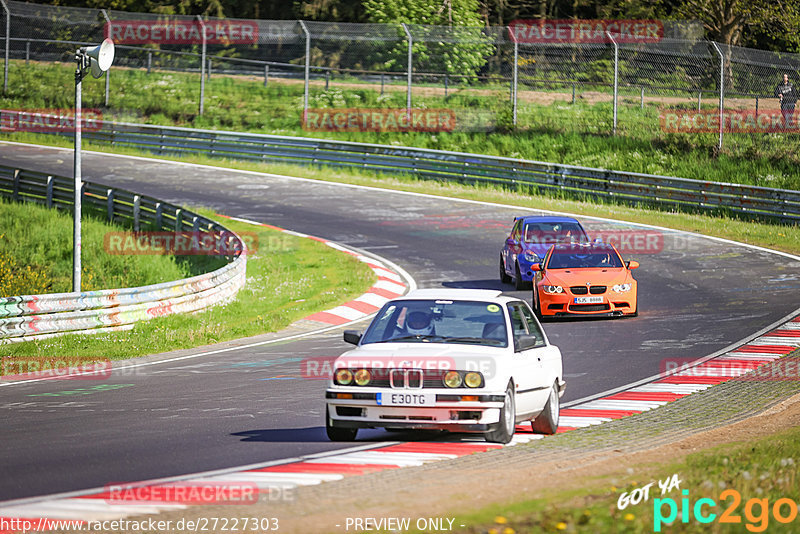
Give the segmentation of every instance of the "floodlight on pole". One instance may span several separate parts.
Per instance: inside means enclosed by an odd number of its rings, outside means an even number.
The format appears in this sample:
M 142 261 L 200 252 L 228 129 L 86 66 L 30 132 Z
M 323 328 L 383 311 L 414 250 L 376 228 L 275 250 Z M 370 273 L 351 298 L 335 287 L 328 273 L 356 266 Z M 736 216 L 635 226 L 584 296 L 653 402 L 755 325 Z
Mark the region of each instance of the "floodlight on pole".
M 101 44 L 93 47 L 81 47 L 76 52 L 75 58 L 77 65 L 75 76 L 75 101 L 74 180 L 73 247 L 73 292 L 81 292 L 81 212 L 82 191 L 81 162 L 81 134 L 82 80 L 89 70 L 95 78 L 99 78 L 109 69 L 113 62 L 115 50 L 113 41 L 105 39 Z

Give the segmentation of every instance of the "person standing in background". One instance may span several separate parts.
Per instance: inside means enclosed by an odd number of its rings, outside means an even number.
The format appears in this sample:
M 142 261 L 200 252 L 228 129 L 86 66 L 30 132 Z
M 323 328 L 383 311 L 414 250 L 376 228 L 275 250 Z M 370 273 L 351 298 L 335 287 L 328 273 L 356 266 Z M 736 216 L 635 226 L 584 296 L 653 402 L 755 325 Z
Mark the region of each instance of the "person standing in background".
M 787 129 L 791 128 L 792 118 L 794 112 L 797 96 L 787 74 L 783 74 L 783 83 L 779 83 L 775 90 L 775 96 L 779 98 L 781 111 L 784 121 L 784 128 Z

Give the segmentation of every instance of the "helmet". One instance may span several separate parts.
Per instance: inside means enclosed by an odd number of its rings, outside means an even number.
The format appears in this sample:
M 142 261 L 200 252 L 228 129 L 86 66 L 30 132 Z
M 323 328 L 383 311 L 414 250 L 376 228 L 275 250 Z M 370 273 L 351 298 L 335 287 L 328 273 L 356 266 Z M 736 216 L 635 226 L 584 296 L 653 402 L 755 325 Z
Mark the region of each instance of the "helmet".
M 432 315 L 426 311 L 413 311 L 408 314 L 406 321 L 406 328 L 409 334 L 416 335 L 427 335 L 433 333 Z

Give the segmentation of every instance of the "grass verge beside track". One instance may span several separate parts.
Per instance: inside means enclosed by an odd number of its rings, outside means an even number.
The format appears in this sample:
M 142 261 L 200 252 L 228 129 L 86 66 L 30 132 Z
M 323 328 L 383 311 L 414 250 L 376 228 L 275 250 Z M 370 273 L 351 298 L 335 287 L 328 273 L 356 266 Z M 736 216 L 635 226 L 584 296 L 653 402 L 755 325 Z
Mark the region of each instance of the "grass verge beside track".
M 209 210 L 194 210 L 216 220 L 235 232 L 256 232 L 259 248 L 247 257 L 247 283 L 232 302 L 195 314 L 167 316 L 136 324 L 132 330 L 91 336 L 73 335 L 0 346 L 0 357 L 6 362 L 33 357 L 37 359 L 76 357 L 82 362 L 90 360 L 123 359 L 204 345 L 276 331 L 314 312 L 329 308 L 362 294 L 375 280 L 375 275 L 366 265 L 351 257 L 314 240 L 292 236 L 285 233 L 214 216 Z
M 110 107 L 102 109 L 103 119 L 152 124 L 324 138 L 479 153 L 704 180 L 748 184 L 787 189 L 800 189 L 798 136 L 779 133 L 757 134 L 726 134 L 722 152 L 717 151 L 718 136 L 713 133 L 669 133 L 662 130 L 659 117 L 661 108 L 696 108 L 697 103 L 688 98 L 648 96 L 641 110 L 639 99 L 622 95 L 618 111 L 618 135 L 612 135 L 612 106 L 609 93 L 599 99 L 595 91 L 580 90 L 574 104 L 556 99 L 568 95 L 519 87 L 518 127 L 512 127 L 508 85 L 452 87 L 446 97 L 442 87 L 415 87 L 412 101 L 415 108 L 452 110 L 469 129 L 485 129 L 484 121 L 495 131 L 411 132 L 348 132 L 310 131 L 302 127 L 303 81 L 272 78 L 266 88 L 262 80 L 249 76 L 213 75 L 205 84 L 204 115 L 198 115 L 199 76 L 195 73 L 153 72 L 114 66 Z M 72 108 L 73 92 L 53 88 L 72 88 L 74 67 L 68 63 L 47 63 L 10 61 L 8 94 L 0 95 L 0 109 Z M 363 108 L 402 109 L 406 106 L 405 85 L 388 85 L 383 95 L 378 85 L 356 80 L 335 80 L 328 91 L 319 81 L 312 82 L 309 107 L 331 109 Z M 104 108 L 104 83 L 89 81 L 83 85 L 83 101 L 85 108 Z M 761 105 L 777 111 L 777 100 L 769 99 Z M 727 107 L 755 104 L 728 99 Z M 715 110 L 717 105 L 710 97 L 704 105 L 705 110 Z
M 15 203 L 0 198 L 0 297 L 46 293 L 72 292 L 72 213 L 61 210 L 51 209 L 32 203 Z M 223 265 L 224 261 L 196 256 L 177 257 L 150 255 L 120 255 L 107 253 L 104 249 L 104 235 L 110 232 L 124 232 L 125 228 L 95 217 L 85 212 L 82 223 L 82 290 L 87 291 L 154 284 L 189 277 Z

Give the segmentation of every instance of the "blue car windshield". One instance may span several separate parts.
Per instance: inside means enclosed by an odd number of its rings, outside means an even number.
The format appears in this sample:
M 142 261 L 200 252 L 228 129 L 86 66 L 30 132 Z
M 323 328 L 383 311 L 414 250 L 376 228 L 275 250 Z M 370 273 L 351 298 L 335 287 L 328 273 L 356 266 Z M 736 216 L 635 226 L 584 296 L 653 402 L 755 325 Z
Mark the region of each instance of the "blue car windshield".
M 529 222 L 524 225 L 523 238 L 524 242 L 534 244 L 542 244 L 551 245 L 556 243 L 569 242 L 579 243 L 588 242 L 588 237 L 581 226 L 575 223 L 547 222 Z
M 508 339 L 505 318 L 501 305 L 490 302 L 439 300 L 399 300 L 387 303 L 379 312 L 362 338 L 361 344 L 394 342 L 403 343 L 449 343 L 507 347 Z

